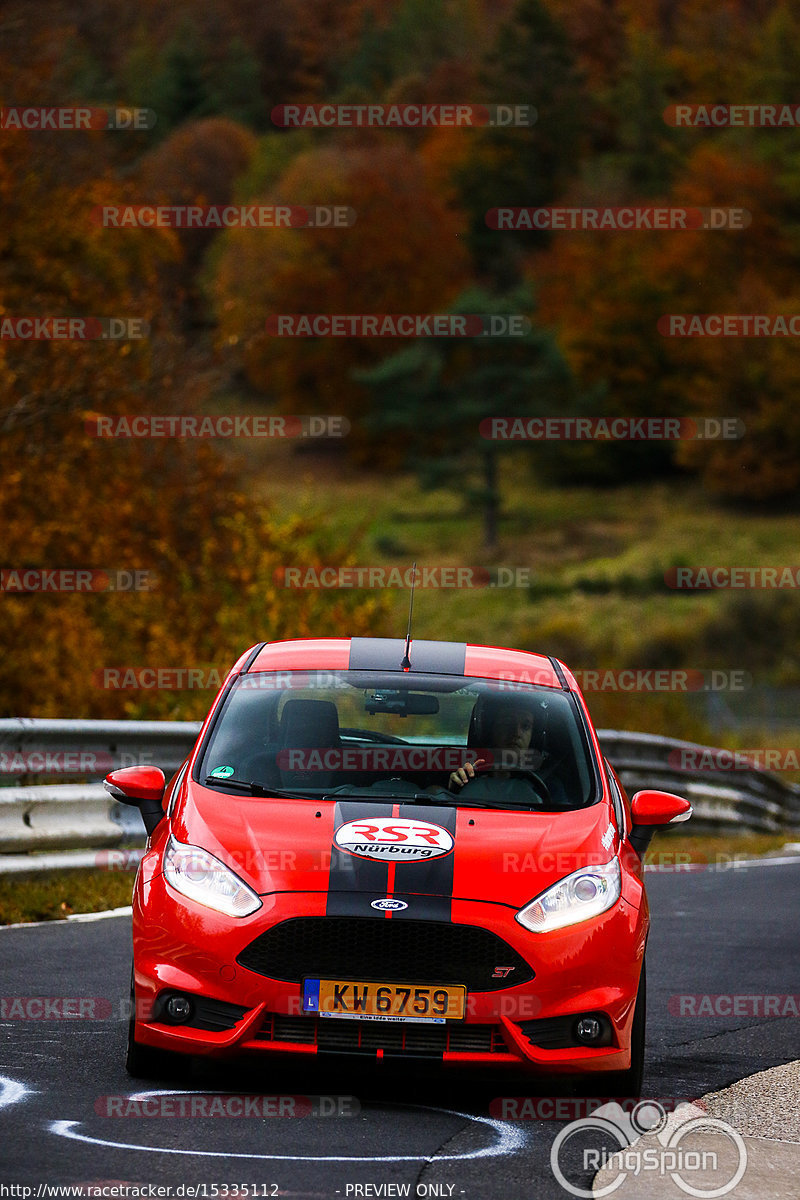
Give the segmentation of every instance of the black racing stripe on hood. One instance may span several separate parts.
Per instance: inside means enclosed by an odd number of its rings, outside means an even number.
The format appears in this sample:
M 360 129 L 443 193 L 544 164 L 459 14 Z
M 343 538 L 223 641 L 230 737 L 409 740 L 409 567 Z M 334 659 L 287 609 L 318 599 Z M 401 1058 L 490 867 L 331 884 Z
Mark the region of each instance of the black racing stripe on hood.
M 412 674 L 420 672 L 432 674 L 463 675 L 466 661 L 466 643 L 444 642 L 412 639 L 409 654 Z M 403 671 L 401 664 L 405 654 L 406 643 L 404 639 L 359 638 L 354 636 L 351 640 L 349 663 L 349 670 Z
M 364 859 L 343 851 L 333 842 L 331 848 L 331 859 L 326 916 L 359 915 L 385 917 L 382 912 L 370 908 L 369 903 L 365 903 L 364 892 L 371 893 L 369 899 L 387 897 L 388 891 L 389 862 Z M 334 815 L 334 834 L 343 825 L 351 821 L 369 818 L 391 816 L 393 804 L 358 801 L 341 801 L 336 803 Z
M 429 861 L 398 863 L 395 869 L 393 896 L 408 901 L 408 909 L 393 913 L 393 919 L 413 918 L 446 921 L 452 920 L 452 897 L 453 893 L 455 845 L 450 852 Z M 433 807 L 414 805 L 401 805 L 398 816 L 432 823 L 445 828 L 455 840 L 457 809 L 451 806 Z
M 391 911 L 391 919 L 421 919 L 448 921 L 452 919 L 452 903 L 455 847 L 445 854 L 429 860 L 393 863 L 393 887 L 389 889 L 390 861 L 365 859 L 342 850 L 333 842 L 326 910 L 328 916 L 362 916 L 385 920 L 390 915 L 384 910 L 372 908 L 372 901 L 388 898 L 403 900 L 409 907 Z M 337 801 L 334 816 L 334 833 L 349 821 L 391 817 L 394 806 L 383 803 L 356 801 Z M 437 825 L 447 830 L 455 840 L 456 808 L 400 804 L 396 816 Z

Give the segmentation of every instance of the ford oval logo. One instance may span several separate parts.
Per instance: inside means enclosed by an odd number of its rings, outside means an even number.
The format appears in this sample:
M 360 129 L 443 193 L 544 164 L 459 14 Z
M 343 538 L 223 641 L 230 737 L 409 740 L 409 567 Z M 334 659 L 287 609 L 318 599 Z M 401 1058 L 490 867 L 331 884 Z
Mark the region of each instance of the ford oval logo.
M 384 898 L 371 902 L 371 907 L 380 910 L 387 910 L 398 911 L 408 908 L 408 904 L 400 900 L 389 898 Z

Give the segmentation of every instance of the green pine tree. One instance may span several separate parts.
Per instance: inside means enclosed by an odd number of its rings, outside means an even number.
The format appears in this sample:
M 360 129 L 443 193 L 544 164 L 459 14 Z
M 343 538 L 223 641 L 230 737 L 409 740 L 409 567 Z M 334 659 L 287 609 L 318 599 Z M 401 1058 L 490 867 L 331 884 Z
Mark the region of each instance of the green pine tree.
M 491 440 L 483 423 L 493 417 L 531 416 L 561 410 L 572 394 L 570 373 L 551 335 L 533 324 L 523 335 L 510 337 L 440 338 L 421 339 L 354 377 L 373 391 L 373 411 L 364 424 L 380 439 L 395 438 L 404 446 L 406 464 L 416 470 L 422 487 L 457 490 L 468 510 L 481 512 L 485 552 L 493 554 L 498 548 L 501 507 L 500 455 L 525 443 Z M 525 288 L 500 298 L 477 288 L 463 293 L 449 311 L 497 318 L 531 311 L 533 298 Z

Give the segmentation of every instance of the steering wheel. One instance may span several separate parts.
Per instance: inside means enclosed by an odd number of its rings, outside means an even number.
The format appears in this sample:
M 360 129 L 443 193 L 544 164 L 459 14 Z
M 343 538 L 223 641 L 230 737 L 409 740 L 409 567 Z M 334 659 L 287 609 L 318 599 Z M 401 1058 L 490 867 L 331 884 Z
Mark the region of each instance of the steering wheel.
M 471 784 L 488 776 L 496 775 L 502 771 L 504 775 L 525 780 L 542 798 L 549 805 L 553 803 L 548 786 L 542 777 L 532 769 L 523 767 L 512 768 L 508 771 L 498 767 L 490 767 L 486 770 L 478 773 L 463 786 L 458 794 L 462 794 Z

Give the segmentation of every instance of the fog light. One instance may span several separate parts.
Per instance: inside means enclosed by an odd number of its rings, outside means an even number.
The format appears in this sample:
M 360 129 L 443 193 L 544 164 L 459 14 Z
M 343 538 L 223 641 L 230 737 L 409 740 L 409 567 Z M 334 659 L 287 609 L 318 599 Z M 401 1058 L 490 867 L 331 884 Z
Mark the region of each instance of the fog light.
M 575 1035 L 582 1042 L 586 1044 L 592 1044 L 599 1041 L 603 1033 L 603 1028 L 600 1020 L 594 1017 L 584 1017 L 577 1021 L 575 1028 Z
M 192 1006 L 189 1000 L 184 996 L 176 995 L 170 997 L 167 1001 L 165 1007 L 166 1014 L 169 1020 L 177 1024 L 186 1022 L 190 1017 L 192 1013 Z

